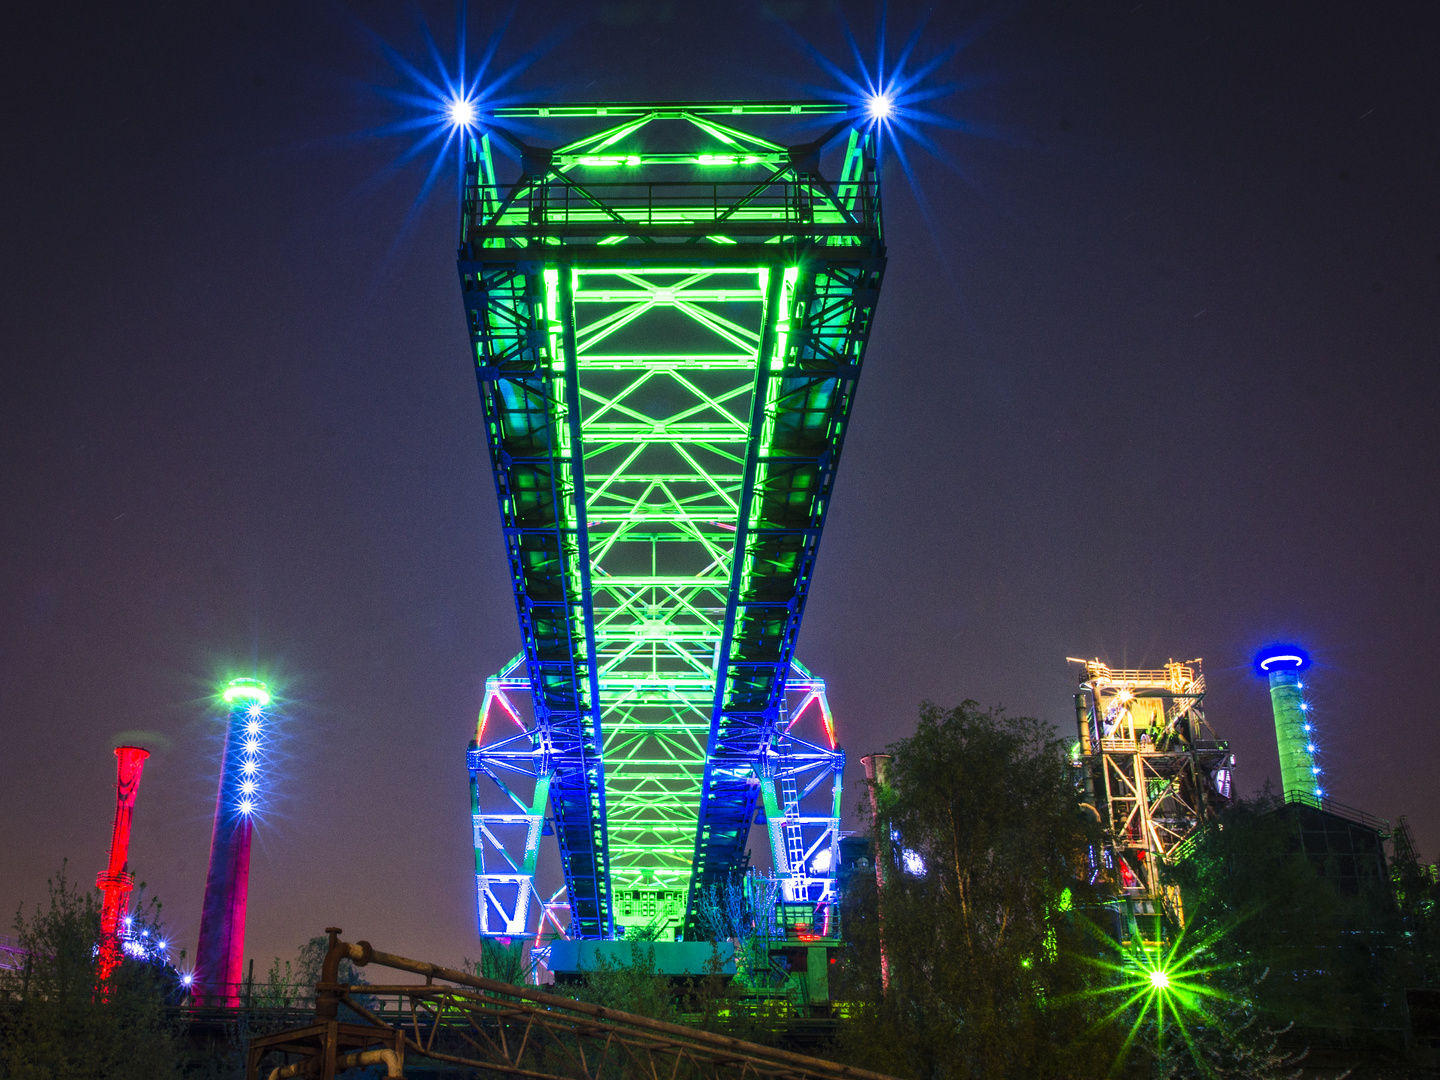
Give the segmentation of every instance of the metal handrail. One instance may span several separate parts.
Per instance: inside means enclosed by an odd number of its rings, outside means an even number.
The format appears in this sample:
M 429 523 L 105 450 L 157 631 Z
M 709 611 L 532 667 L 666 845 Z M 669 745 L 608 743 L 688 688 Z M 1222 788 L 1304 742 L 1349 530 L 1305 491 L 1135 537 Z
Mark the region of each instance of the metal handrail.
M 1391 821 L 1329 798 L 1318 799 L 1300 792 L 1288 792 L 1283 799 L 1287 805 L 1303 805 L 1322 810 L 1352 822 L 1375 830 L 1387 839 L 1392 833 Z
M 851 184 L 861 195 L 854 202 L 862 211 L 853 222 L 847 220 L 844 211 L 815 196 L 812 185 L 794 180 L 776 180 L 763 194 L 755 194 L 755 184 L 747 182 L 635 181 L 586 183 L 584 196 L 566 184 L 538 186 L 532 192 L 544 198 L 521 198 L 512 203 L 497 220 L 486 220 L 478 211 L 482 204 L 488 205 L 485 192 L 472 187 L 464 199 L 464 209 L 471 228 L 496 227 L 509 222 L 535 224 L 527 219 L 531 212 L 539 208 L 546 223 L 613 220 L 611 214 L 622 216 L 625 224 L 663 225 L 672 215 L 675 222 L 708 223 L 753 221 L 813 224 L 819 215 L 858 229 L 873 225 L 878 212 L 878 184 L 872 181 L 856 181 Z

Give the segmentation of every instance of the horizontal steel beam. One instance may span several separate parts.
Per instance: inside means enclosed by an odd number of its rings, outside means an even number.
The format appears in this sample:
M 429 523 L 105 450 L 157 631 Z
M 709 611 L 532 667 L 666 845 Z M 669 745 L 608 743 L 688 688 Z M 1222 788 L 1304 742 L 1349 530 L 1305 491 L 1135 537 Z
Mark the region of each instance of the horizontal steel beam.
M 565 119 L 570 118 L 629 117 L 656 115 L 660 118 L 679 118 L 688 113 L 696 116 L 838 115 L 860 111 L 856 106 L 843 102 L 807 100 L 736 100 L 732 101 L 674 101 L 656 102 L 534 103 L 503 106 L 483 112 L 501 118 Z

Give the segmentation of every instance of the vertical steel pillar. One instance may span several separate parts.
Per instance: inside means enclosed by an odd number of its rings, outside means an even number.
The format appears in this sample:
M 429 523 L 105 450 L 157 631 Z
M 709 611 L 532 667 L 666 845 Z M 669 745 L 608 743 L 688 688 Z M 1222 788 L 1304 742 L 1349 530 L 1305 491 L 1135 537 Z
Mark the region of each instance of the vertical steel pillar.
M 99 964 L 99 979 L 102 984 L 108 982 L 121 957 L 120 923 L 128 907 L 128 897 L 134 886 L 134 875 L 128 871 L 128 850 L 134 808 L 144 764 L 150 752 L 140 747 L 122 746 L 114 750 L 117 760 L 116 801 L 107 869 L 97 876 L 96 884 L 103 894 Z
M 268 718 L 265 711 L 271 700 L 267 686 L 257 680 L 234 679 L 222 694 L 229 708 L 196 959 L 194 994 L 201 1005 L 239 1006 L 253 818 L 260 807 L 260 785 Z
M 861 757 L 861 761 L 865 771 L 876 828 L 876 844 L 875 861 L 877 888 L 877 921 L 879 926 L 882 990 L 888 990 L 889 978 L 888 956 L 885 944 L 884 919 L 884 899 L 892 865 L 889 837 L 885 835 L 880 810 L 880 791 L 889 787 L 889 768 L 893 757 L 887 754 L 872 754 Z

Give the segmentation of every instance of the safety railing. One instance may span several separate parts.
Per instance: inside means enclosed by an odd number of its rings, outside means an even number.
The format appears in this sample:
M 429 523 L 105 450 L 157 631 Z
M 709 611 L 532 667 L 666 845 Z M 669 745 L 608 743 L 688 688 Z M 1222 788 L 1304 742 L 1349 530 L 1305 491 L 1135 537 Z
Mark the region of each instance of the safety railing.
M 508 235 L 515 232 L 533 233 L 567 227 L 604 231 L 602 225 L 618 233 L 624 226 L 654 228 L 713 225 L 719 232 L 773 229 L 779 226 L 840 232 L 864 232 L 872 229 L 879 215 L 878 185 L 872 182 L 848 183 L 843 204 L 815 184 L 791 180 L 774 182 L 700 183 L 687 181 L 607 182 L 578 185 L 552 183 L 535 186 L 499 214 L 485 219 L 477 216 L 480 205 L 492 206 L 494 200 L 472 187 L 463 205 L 472 235 Z
M 1285 797 L 1286 804 L 1311 806 L 1320 809 L 1351 822 L 1374 830 L 1387 838 L 1391 835 L 1392 829 L 1390 821 L 1329 798 L 1318 799 L 1303 792 L 1288 792 Z

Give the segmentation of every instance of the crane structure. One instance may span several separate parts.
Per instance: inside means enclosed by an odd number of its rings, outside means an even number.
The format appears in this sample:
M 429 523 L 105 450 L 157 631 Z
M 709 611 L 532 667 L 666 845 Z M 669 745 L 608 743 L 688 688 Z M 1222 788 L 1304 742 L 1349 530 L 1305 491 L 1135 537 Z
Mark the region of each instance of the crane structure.
M 459 269 L 523 651 L 489 682 L 469 758 L 480 934 L 514 937 L 551 924 L 575 938 L 612 939 L 631 926 L 694 927 L 698 895 L 746 867 L 748 831 L 762 807 L 790 925 L 825 933 L 835 892 L 842 755 L 822 682 L 798 663 L 795 648 L 885 265 L 874 132 L 852 107 L 826 102 L 667 102 L 505 107 L 468 141 Z M 738 126 L 762 118 L 833 120 L 818 140 L 789 147 Z M 541 837 L 554 832 L 564 884 L 546 900 L 536 880 Z M 552 135 L 553 147 L 532 146 L 505 130 L 505 120 Z M 519 161 L 518 177 L 502 182 L 495 166 L 502 150 Z M 833 147 L 838 173 L 821 170 Z
M 1185 846 L 1202 823 L 1219 812 L 1231 794 L 1232 753 L 1207 724 L 1203 709 L 1205 686 L 1200 660 L 1167 663 L 1161 670 L 1113 669 L 1100 660 L 1069 660 L 1082 665 L 1079 691 L 1075 696 L 1078 739 L 1071 758 L 1081 771 L 1085 806 L 1095 813 L 1105 833 L 1105 846 L 1097 861 L 1096 871 L 1113 873 L 1131 925 L 1145 938 L 1160 936 L 1160 917 L 1166 905 L 1180 924 L 1184 924 L 1178 889 L 1166 880 L 1165 868 L 1184 856 Z

